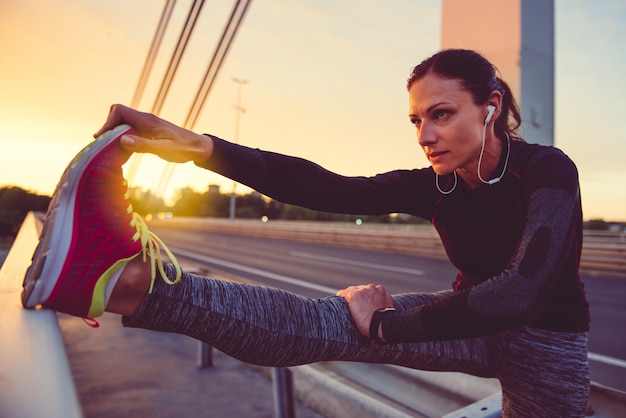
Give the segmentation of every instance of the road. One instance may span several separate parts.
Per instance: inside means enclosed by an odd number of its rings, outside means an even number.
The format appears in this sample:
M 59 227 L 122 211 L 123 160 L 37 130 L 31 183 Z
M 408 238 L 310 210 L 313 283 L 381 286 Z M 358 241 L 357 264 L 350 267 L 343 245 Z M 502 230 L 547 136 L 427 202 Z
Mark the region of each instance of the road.
M 161 227 L 150 227 L 182 259 L 193 265 L 204 266 L 251 280 L 311 297 L 325 296 L 352 284 L 377 283 L 384 285 L 391 293 L 412 292 L 430 292 L 449 288 L 456 274 L 454 267 L 448 261 L 395 254 L 348 249 L 308 243 L 191 231 L 178 231 Z M 626 278 L 582 274 L 591 308 L 592 327 L 589 336 L 589 345 L 592 380 L 604 386 L 626 391 Z

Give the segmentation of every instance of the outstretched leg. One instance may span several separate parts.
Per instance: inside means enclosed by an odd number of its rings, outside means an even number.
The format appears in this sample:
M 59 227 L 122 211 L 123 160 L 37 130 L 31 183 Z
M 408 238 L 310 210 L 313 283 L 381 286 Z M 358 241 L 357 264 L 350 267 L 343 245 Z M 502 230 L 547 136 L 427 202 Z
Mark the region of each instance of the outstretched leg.
M 422 343 L 381 345 L 362 336 L 352 321 L 346 300 L 338 296 L 315 299 L 302 297 L 279 289 L 217 280 L 184 272 L 180 283 L 171 287 L 157 279 L 153 293 L 146 294 L 134 315 L 122 318 L 125 326 L 185 334 L 208 343 L 225 353 L 250 363 L 279 367 L 331 360 L 354 361 L 372 363 L 387 363 L 428 370 L 462 371 L 479 375 L 490 374 L 487 339 L 475 339 Z M 400 310 L 410 309 L 438 298 L 447 297 L 448 291 L 434 294 L 413 294 L 399 295 L 394 298 L 396 307 Z M 176 274 L 171 265 L 166 265 L 166 274 Z

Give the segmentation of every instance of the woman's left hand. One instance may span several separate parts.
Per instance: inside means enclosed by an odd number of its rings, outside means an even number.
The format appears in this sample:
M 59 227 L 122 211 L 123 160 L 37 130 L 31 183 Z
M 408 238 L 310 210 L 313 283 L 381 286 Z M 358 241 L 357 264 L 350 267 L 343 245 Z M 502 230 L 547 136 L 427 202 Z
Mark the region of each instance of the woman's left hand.
M 370 285 L 364 285 L 352 286 L 338 291 L 337 295 L 345 298 L 349 305 L 350 312 L 355 323 L 360 333 L 369 338 L 369 328 L 373 313 L 378 309 L 389 307 L 393 307 L 393 299 L 381 285 L 368 284 Z M 381 337 L 379 329 L 379 337 Z
M 119 139 L 123 147 L 132 152 L 151 153 L 169 162 L 182 163 L 190 161 L 199 162 L 205 161 L 211 156 L 213 148 L 213 141 L 209 136 L 201 135 L 162 119 L 155 115 L 149 113 L 141 112 L 123 105 L 118 104 L 111 106 L 106 122 L 94 135 L 95 138 L 121 124 L 129 124 L 133 129 L 135 134 L 125 134 Z

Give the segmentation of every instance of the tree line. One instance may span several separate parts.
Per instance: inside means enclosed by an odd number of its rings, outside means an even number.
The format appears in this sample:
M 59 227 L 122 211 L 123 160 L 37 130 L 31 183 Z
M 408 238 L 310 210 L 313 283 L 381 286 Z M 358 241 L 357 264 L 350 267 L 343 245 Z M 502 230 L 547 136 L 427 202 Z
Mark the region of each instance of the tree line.
M 130 189 L 130 200 L 134 210 L 141 215 L 167 213 L 175 216 L 229 218 L 231 209 L 231 195 L 220 193 L 218 187 L 209 187 L 206 192 L 201 193 L 189 188 L 178 189 L 173 203 L 169 204 L 149 191 L 136 188 Z M 390 215 L 378 216 L 369 216 L 338 214 L 311 210 L 297 206 L 282 203 L 266 197 L 256 192 L 235 195 L 235 218 L 260 219 L 264 217 L 273 220 L 347 221 L 353 222 L 359 219 L 363 222 L 394 223 L 422 223 L 420 219 L 414 217 Z M 51 196 L 39 195 L 16 186 L 0 187 L 0 236 L 15 236 L 28 211 L 45 212 L 51 200 Z
M 359 219 L 363 222 L 392 223 L 422 223 L 423 221 L 415 217 L 392 215 L 373 216 L 344 214 L 339 214 L 312 210 L 298 206 L 283 203 L 269 198 L 255 191 L 245 194 L 235 195 L 234 214 L 236 218 L 283 220 L 338 221 L 347 222 L 353 222 Z M 163 213 L 169 213 L 174 216 L 228 218 L 231 212 L 231 194 L 220 193 L 218 186 L 211 186 L 206 192 L 201 193 L 189 188 L 183 188 L 178 190 L 173 204 L 168 206 L 162 199 L 157 198 L 149 191 L 144 191 L 137 188 L 131 189 L 130 199 L 135 211 L 141 215 Z
M 31 211 L 45 212 L 52 198 L 48 196 L 38 195 L 18 187 L 4 187 L 0 188 L 0 237 L 14 237 L 17 233 L 27 213 Z
M 174 216 L 228 218 L 231 214 L 231 194 L 221 194 L 218 186 L 210 186 L 206 192 L 201 193 L 189 188 L 178 189 L 173 203 L 169 204 L 149 191 L 136 188 L 130 189 L 130 200 L 134 210 L 142 216 L 166 213 Z M 365 216 L 361 215 L 337 214 L 312 210 L 297 206 L 283 203 L 268 198 L 256 192 L 235 196 L 234 217 L 252 219 L 328 221 L 380 223 L 425 223 L 420 218 L 404 215 Z M 51 200 L 51 196 L 39 195 L 15 186 L 0 187 L 0 237 L 15 237 L 28 211 L 45 213 Z M 585 223 L 585 229 L 606 230 L 615 225 L 615 222 L 607 222 L 601 219 L 591 219 Z

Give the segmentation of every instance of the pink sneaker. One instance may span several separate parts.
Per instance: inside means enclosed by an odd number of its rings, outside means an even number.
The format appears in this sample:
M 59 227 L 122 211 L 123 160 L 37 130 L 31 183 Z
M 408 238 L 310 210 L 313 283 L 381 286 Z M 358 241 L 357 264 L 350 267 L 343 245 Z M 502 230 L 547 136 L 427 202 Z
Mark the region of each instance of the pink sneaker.
M 130 153 L 121 146 L 119 139 L 123 134 L 132 132 L 128 125 L 121 125 L 101 136 L 82 150 L 72 161 L 66 169 L 58 184 L 48 209 L 39 243 L 34 253 L 32 263 L 25 275 L 22 303 L 25 308 L 43 307 L 85 318 L 91 318 L 101 315 L 105 308 L 105 288 L 110 278 L 130 261 L 141 253 L 144 260 L 152 262 L 152 281 L 156 276 L 156 267 L 160 270 L 162 276 L 170 285 L 180 281 L 180 268 L 174 256 L 148 228 L 139 215 L 133 212 L 128 197 L 128 190 L 121 166 L 128 160 Z M 165 274 L 162 263 L 160 246 L 164 249 L 178 273 L 175 281 L 170 281 Z

